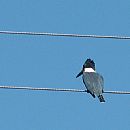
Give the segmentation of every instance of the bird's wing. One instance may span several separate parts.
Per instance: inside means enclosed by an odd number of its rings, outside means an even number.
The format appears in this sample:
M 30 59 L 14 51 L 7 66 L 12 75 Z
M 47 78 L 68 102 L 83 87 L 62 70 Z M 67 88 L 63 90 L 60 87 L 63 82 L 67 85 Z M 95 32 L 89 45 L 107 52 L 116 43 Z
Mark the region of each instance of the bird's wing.
M 104 80 L 102 76 L 100 74 L 96 73 L 84 73 L 83 80 L 83 81 L 85 85 L 88 89 L 93 89 L 93 87 L 97 87 L 98 88 L 103 89 L 104 84 Z
M 97 73 L 98 75 L 98 83 L 103 89 L 104 87 L 104 80 L 103 76 Z

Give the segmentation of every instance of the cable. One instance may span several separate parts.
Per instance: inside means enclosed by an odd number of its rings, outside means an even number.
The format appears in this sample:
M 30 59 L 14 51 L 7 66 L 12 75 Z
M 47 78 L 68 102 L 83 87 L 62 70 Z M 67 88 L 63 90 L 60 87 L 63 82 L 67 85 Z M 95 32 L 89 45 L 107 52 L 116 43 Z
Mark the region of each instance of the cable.
M 23 90 L 21 89 L 26 90 L 37 90 L 35 91 L 39 90 L 50 91 L 61 91 L 74 92 L 86 92 L 86 90 L 70 89 L 66 89 L 58 88 L 39 88 L 27 87 L 23 87 L 9 86 L 0 86 L 0 88 L 7 89 L 18 89 Z
M 0 86 L 1 89 L 12 89 L 25 90 L 33 90 L 40 91 L 38 90 L 47 91 L 56 91 L 69 92 L 87 92 L 87 90 L 72 89 L 68 89 L 58 88 L 39 88 L 27 87 L 23 87 L 9 86 Z M 105 91 L 102 93 L 115 94 L 130 94 L 130 92 L 124 91 Z
M 57 36 L 68 37 L 72 37 L 87 38 L 103 38 L 107 39 L 105 38 L 110 39 L 119 39 L 130 40 L 130 37 L 128 36 L 110 36 L 96 35 L 88 35 L 74 34 L 68 34 L 54 33 L 39 32 L 22 32 L 8 31 L 0 31 L 0 34 L 7 34 L 22 35 L 37 35 L 52 36 Z
M 104 91 L 104 93 L 113 94 L 130 94 L 130 92 L 126 91 Z

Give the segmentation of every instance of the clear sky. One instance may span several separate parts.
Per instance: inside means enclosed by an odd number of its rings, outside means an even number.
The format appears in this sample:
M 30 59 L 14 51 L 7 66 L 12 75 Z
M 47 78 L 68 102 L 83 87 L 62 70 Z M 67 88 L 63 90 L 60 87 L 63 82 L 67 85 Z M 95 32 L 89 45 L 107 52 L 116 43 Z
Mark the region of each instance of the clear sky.
M 130 91 L 130 40 L 93 39 L 78 38 L 35 36 L 6 35 L 0 34 L 0 85 L 30 86 L 34 87 L 63 88 L 85 89 L 81 77 L 77 79 L 75 78 L 77 74 L 81 69 L 82 65 L 87 58 L 92 58 L 96 64 L 97 71 L 103 75 L 105 82 L 105 90 L 123 90 Z M 88 130 L 130 130 L 130 95 L 121 95 L 103 94 L 107 103 L 101 104 L 98 99 L 93 99 L 88 93 L 74 93 L 56 92 L 15 90 L 6 90 L 0 89 L 0 130 Z M 70 33 L 83 34 L 114 35 L 119 35 L 130 36 L 130 0 L 107 0 L 109 1 L 101 0 L 0 0 L 0 30 L 24 31 L 45 32 Z

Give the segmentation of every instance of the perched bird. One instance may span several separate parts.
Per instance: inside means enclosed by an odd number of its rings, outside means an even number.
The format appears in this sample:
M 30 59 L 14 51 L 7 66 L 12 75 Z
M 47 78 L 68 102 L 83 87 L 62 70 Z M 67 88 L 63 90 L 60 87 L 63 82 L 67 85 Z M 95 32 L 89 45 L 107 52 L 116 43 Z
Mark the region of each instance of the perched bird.
M 86 88 L 87 88 L 87 92 L 90 93 L 95 99 L 95 95 L 98 97 L 100 102 L 105 102 L 104 98 L 102 94 L 103 94 L 104 82 L 104 80 L 102 76 L 98 73 L 96 73 L 95 64 L 93 60 L 89 59 L 88 58 L 85 62 L 81 71 L 76 77 L 76 78 L 82 75 L 83 83 L 84 83 Z

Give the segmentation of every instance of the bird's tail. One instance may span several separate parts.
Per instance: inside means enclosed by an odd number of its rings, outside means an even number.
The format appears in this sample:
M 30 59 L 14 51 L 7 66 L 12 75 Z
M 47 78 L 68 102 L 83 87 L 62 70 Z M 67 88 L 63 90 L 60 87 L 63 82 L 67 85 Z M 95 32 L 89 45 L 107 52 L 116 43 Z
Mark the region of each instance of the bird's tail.
M 105 102 L 105 100 L 103 96 L 104 95 L 99 95 L 98 97 L 100 102 Z

